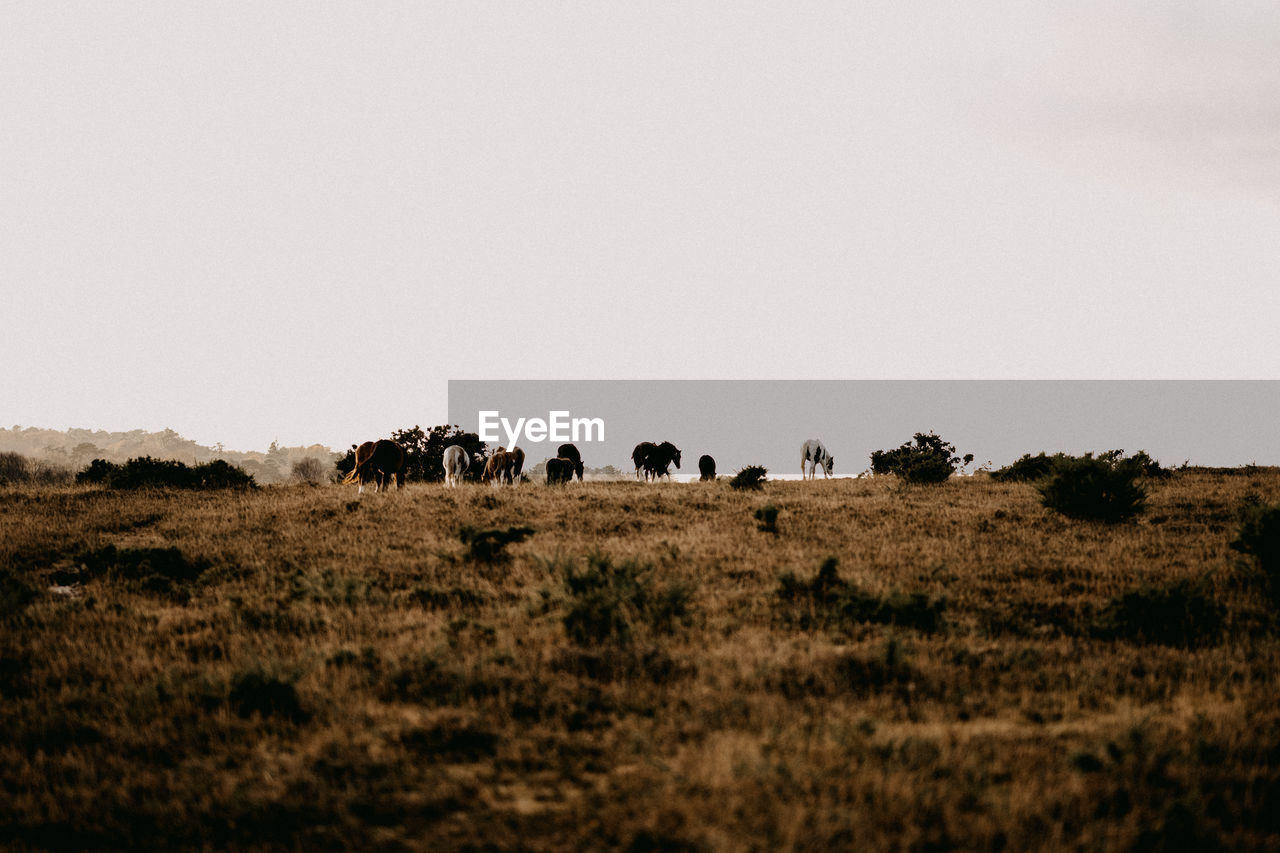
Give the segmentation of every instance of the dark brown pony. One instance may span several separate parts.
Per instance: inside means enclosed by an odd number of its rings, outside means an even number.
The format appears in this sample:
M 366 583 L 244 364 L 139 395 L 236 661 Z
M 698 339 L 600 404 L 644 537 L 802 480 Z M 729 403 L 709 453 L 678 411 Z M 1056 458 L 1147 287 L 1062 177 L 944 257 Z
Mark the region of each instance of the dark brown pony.
M 574 471 L 579 481 L 583 480 L 584 467 L 578 450 L 575 445 L 570 443 L 561 445 L 557 451 L 558 458 L 569 459 L 574 465 Z
M 575 464 L 570 458 L 559 458 L 548 459 L 546 463 L 546 480 L 547 484 L 567 483 L 571 481 L 575 470 Z
M 665 441 L 658 446 L 650 442 L 644 442 L 636 446 L 633 451 L 632 458 L 637 470 L 638 479 L 642 468 L 646 480 L 653 480 L 665 476 L 669 476 L 669 466 L 673 461 L 679 470 L 681 461 L 681 451 L 671 443 Z
M 714 458 L 709 455 L 704 454 L 699 460 L 700 481 L 712 481 L 716 479 L 716 466 Z
M 490 456 L 486 462 L 481 482 L 489 483 L 496 480 L 499 485 L 508 479 L 513 460 L 513 454 L 500 448 Z
M 398 489 L 404 486 L 404 473 L 405 453 L 402 447 L 394 441 L 383 439 L 376 442 L 364 442 L 355 449 L 355 465 L 350 473 L 344 479 L 344 483 L 359 482 L 359 493 L 363 493 L 364 485 L 372 480 L 375 485 L 375 492 L 385 491 L 394 476 Z

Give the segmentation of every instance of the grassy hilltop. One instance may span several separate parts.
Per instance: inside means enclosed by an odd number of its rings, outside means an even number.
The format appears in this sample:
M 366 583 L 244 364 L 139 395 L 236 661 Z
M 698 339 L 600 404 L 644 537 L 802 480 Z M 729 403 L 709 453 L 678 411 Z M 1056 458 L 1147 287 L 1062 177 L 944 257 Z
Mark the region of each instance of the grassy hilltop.
M 1280 657 L 1272 606 L 1242 556 L 1229 548 L 1245 505 L 1280 500 L 1280 472 L 1184 472 L 1151 485 L 1146 514 L 1122 525 L 1067 520 L 1041 507 L 1034 487 L 969 477 L 929 488 L 901 486 L 893 478 L 771 483 L 758 493 L 711 484 L 594 483 L 507 489 L 421 485 L 357 500 L 353 486 L 277 487 L 249 491 L 120 493 L 82 487 L 0 489 L 0 845 L 14 847 L 724 850 L 1275 849 L 1280 842 Z M 774 506 L 776 533 L 756 515 Z

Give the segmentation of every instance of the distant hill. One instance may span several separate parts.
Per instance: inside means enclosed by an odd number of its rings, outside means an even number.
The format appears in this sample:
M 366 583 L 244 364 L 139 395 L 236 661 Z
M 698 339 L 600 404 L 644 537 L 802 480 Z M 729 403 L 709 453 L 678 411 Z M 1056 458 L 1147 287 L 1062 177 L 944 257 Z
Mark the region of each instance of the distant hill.
M 274 442 L 266 452 L 227 450 L 221 446 L 207 447 L 185 438 L 169 428 L 156 433 L 138 429 L 126 432 L 80 429 L 60 430 L 15 426 L 8 429 L 0 428 L 0 452 L 13 452 L 78 471 L 97 458 L 119 463 L 140 456 L 177 460 L 191 465 L 220 459 L 241 467 L 262 484 L 287 481 L 295 463 L 310 458 L 317 459 L 328 471 L 340 455 L 320 444 L 303 447 L 282 447 Z

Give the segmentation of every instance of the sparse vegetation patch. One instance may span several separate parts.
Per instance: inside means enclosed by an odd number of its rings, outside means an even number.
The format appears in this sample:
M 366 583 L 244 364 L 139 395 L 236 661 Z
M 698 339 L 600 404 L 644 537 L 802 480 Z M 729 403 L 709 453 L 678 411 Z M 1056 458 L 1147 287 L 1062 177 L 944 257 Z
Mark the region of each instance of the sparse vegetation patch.
M 1095 620 L 1093 627 L 1094 634 L 1105 639 L 1121 639 L 1139 643 L 1152 643 L 1183 648 L 1195 648 L 1216 643 L 1221 637 L 1226 615 L 1226 608 L 1214 598 L 1206 580 L 1183 580 L 1164 586 L 1146 586 L 1131 590 L 1111 599 Z
M 779 604 L 779 611 L 786 623 L 802 630 L 818 628 L 844 631 L 863 623 L 891 624 L 931 633 L 942 629 L 945 601 L 920 593 L 894 593 L 884 599 L 863 591 L 855 585 L 839 577 L 837 557 L 827 558 L 813 577 L 805 579 L 790 571 L 782 574 L 775 594 Z
M 505 529 L 479 529 L 469 526 L 465 526 L 460 529 L 458 536 L 461 542 L 468 547 L 464 556 L 471 561 L 489 564 L 505 561 L 510 556 L 504 551 L 507 545 L 522 542 L 535 532 L 531 527 L 509 527 Z

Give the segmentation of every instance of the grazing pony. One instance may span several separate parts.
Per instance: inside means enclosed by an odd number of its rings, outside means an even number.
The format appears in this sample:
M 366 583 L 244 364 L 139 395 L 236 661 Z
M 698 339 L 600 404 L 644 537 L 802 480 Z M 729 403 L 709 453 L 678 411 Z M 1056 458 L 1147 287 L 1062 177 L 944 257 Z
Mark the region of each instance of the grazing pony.
M 501 485 L 503 481 L 507 479 L 513 461 L 511 454 L 500 448 L 490 456 L 486 462 L 482 478 L 483 482 L 488 483 L 493 482 L 495 486 Z
M 579 451 L 574 444 L 562 444 L 557 450 L 557 454 L 558 458 L 567 459 L 574 463 L 574 472 L 580 482 L 583 480 L 584 468 Z
M 641 470 L 647 457 L 652 451 L 656 450 L 656 445 L 651 442 L 642 442 L 635 447 L 632 454 L 632 458 L 634 465 L 637 480 L 641 479 Z
M 514 486 L 519 484 L 522 471 L 525 459 L 525 452 L 516 446 L 509 452 L 510 461 L 506 473 L 507 482 Z
M 572 459 L 558 457 L 552 459 L 548 459 L 546 463 L 546 481 L 548 485 L 570 482 L 575 472 L 575 464 Z
M 637 470 L 638 479 L 643 468 L 645 480 L 655 480 L 663 476 L 669 476 L 669 466 L 673 461 L 679 470 L 681 462 L 681 451 L 671 443 L 664 441 L 661 445 L 656 445 L 651 442 L 644 442 L 636 446 L 633 451 L 632 458 Z
M 456 487 L 470 466 L 470 455 L 462 446 L 454 444 L 446 448 L 443 455 L 443 466 L 445 477 L 445 483 L 447 487 Z
M 704 454 L 699 459 L 698 463 L 701 481 L 712 481 L 716 479 L 716 466 L 714 458 L 709 455 Z
M 831 475 L 835 458 L 829 454 L 819 439 L 809 439 L 802 444 L 802 479 L 816 479 L 816 470 L 820 465 L 824 471 L 824 479 Z M 806 472 L 806 464 L 810 465 Z
M 405 455 L 403 448 L 394 441 L 383 439 L 376 442 L 365 442 L 358 446 L 355 453 L 355 465 L 352 470 L 344 479 L 344 483 L 359 482 L 358 494 L 362 494 L 366 483 L 372 481 L 375 485 L 375 493 L 385 491 L 394 476 L 398 489 L 403 487 Z

